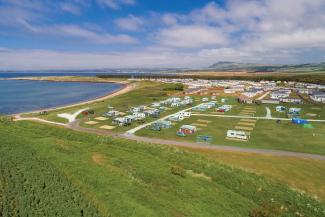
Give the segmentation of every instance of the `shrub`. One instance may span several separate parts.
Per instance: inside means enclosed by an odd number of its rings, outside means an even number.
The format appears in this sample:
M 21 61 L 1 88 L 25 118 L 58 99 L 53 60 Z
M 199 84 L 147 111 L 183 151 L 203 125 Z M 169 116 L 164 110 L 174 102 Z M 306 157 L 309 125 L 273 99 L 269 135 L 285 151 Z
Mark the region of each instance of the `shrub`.
M 184 89 L 184 85 L 181 83 L 169 83 L 171 84 L 167 84 L 166 87 L 163 88 L 163 90 L 168 91 L 183 91 Z
M 259 207 L 253 209 L 250 214 L 249 216 L 252 217 L 272 217 L 281 216 L 281 210 L 279 205 L 273 204 L 264 204 Z
M 174 164 L 171 168 L 171 172 L 173 175 L 182 176 L 180 177 L 185 177 L 186 172 L 182 167 L 175 165 Z

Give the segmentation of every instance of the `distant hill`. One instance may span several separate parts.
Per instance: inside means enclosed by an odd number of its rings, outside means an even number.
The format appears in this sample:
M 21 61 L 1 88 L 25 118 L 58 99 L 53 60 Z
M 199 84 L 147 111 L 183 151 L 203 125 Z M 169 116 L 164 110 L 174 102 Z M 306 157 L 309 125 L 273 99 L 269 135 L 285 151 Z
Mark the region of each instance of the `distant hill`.
M 241 63 L 224 61 L 220 61 L 208 67 L 210 69 L 216 70 L 219 71 L 237 71 L 258 72 L 280 72 L 278 71 L 285 72 L 294 72 L 321 71 L 325 71 L 325 62 L 320 63 L 298 64 L 279 65 L 277 64 L 267 64 L 245 63 Z

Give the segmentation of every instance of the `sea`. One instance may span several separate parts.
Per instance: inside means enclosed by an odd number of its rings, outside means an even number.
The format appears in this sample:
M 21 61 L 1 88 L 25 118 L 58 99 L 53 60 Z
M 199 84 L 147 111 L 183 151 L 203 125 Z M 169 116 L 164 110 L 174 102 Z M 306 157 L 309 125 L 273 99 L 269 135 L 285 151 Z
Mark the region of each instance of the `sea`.
M 0 73 L 0 114 L 6 115 L 45 109 L 72 104 L 85 101 L 107 95 L 118 90 L 122 87 L 122 84 L 112 83 L 99 83 L 77 82 L 56 82 L 40 81 L 18 80 L 7 80 L 7 78 L 37 76 L 69 76 L 73 75 L 84 76 L 94 76 L 97 74 L 91 73 L 13 73 Z

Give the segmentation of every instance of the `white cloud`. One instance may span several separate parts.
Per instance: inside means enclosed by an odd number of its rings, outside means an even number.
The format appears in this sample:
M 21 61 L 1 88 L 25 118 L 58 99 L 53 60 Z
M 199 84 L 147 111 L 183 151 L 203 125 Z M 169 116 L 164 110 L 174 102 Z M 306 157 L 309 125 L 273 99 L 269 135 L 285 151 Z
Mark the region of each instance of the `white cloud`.
M 81 8 L 75 4 L 73 4 L 69 2 L 65 2 L 60 5 L 62 10 L 69 13 L 76 15 L 80 15 L 81 13 Z
M 206 26 L 173 26 L 169 28 L 161 29 L 158 33 L 156 37 L 159 43 L 166 46 L 185 48 L 197 48 L 214 45 L 219 45 L 227 43 L 227 39 L 225 35 L 220 31 L 218 29 Z
M 13 57 L 19 57 L 23 64 L 17 63 L 19 67 L 24 65 L 32 68 L 24 59 L 24 54 L 30 62 L 29 55 L 34 57 L 34 68 L 38 64 L 43 67 L 49 66 L 58 67 L 57 61 L 67 67 L 88 67 L 108 67 L 165 66 L 207 66 L 214 62 L 222 60 L 260 62 L 294 62 L 314 58 L 318 60 L 324 57 L 325 47 L 325 0 L 252 0 L 248 1 L 236 0 L 226 0 L 224 5 L 219 5 L 216 1 L 212 1 L 201 8 L 194 9 L 190 12 L 185 14 L 168 12 L 164 14 L 153 12 L 144 13 L 141 18 L 131 15 L 118 19 L 114 22 L 121 30 L 136 31 L 141 30 L 142 35 L 141 39 L 142 45 L 139 51 L 130 53 L 121 52 L 113 53 L 87 53 L 44 51 L 2 51 Z M 75 14 L 81 13 L 77 8 L 85 10 L 87 5 L 96 4 L 113 9 L 117 9 L 136 4 L 135 0 L 65 0 L 66 5 L 60 9 L 53 1 L 31 0 L 22 1 L 18 0 L 0 0 L 4 5 L 0 5 L 0 26 L 14 26 L 39 36 L 53 37 L 79 39 L 99 44 L 136 43 L 137 39 L 125 34 L 116 33 L 112 34 L 106 27 L 99 24 L 94 28 L 83 23 L 71 24 L 57 24 L 49 23 L 48 14 L 54 16 L 59 11 L 52 12 L 51 9 L 62 10 Z M 115 48 L 118 52 L 119 46 L 109 46 Z M 51 58 L 57 62 L 51 64 Z M 37 58 L 45 61 L 39 63 Z M 14 61 L 8 60 L 8 64 Z M 129 49 L 134 50 L 135 46 Z M 3 60 L 1 64 L 6 64 Z
M 136 4 L 136 0 L 97 0 L 98 4 L 114 9 L 121 9 L 119 8 L 123 5 L 127 5 L 130 6 Z
M 176 16 L 172 14 L 164 14 L 162 17 L 162 22 L 167 25 L 176 25 L 178 21 L 177 20 Z
M 92 30 L 76 25 L 62 25 L 40 26 L 34 26 L 26 22 L 21 22 L 28 30 L 33 32 L 36 34 L 43 34 L 49 36 L 66 37 L 84 39 L 94 43 L 104 44 L 121 43 L 131 44 L 138 43 L 137 39 L 125 34 L 121 34 L 113 35 L 109 33 L 104 32 L 100 32 Z
M 93 69 L 110 68 L 133 67 L 164 67 L 169 66 L 173 67 L 190 66 L 194 66 L 198 64 L 196 57 L 189 53 L 174 53 L 166 51 L 144 51 L 120 53 L 95 53 L 65 52 L 61 52 L 46 50 L 8 50 L 6 51 L 0 51 L 0 67 L 4 70 L 29 70 L 33 69 L 36 70 L 58 69 L 56 70 L 65 69 Z
M 115 20 L 116 26 L 117 24 L 119 28 L 126 30 L 134 31 L 138 31 L 144 23 L 142 19 L 138 17 L 131 15 L 127 16 L 129 17 L 123 18 L 122 18 Z

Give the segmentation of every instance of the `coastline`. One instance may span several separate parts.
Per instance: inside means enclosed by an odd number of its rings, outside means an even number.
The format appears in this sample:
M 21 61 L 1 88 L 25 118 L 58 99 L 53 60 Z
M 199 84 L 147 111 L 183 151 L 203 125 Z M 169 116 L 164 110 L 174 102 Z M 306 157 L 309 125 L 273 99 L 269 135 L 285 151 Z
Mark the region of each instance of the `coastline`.
M 33 76 L 31 77 L 21 77 L 7 78 L 3 78 L 3 80 L 23 80 L 38 81 L 57 82 L 79 82 L 98 83 L 115 83 L 126 84 L 131 83 L 127 80 L 119 79 L 104 79 L 95 77 L 85 76 L 86 77 L 80 76 L 36 76 L 38 77 Z
M 55 111 L 55 110 L 71 108 L 76 106 L 80 106 L 98 102 L 101 101 L 112 98 L 119 95 L 126 93 L 134 89 L 136 85 L 124 82 L 125 83 L 109 81 L 104 82 L 86 81 L 56 81 L 50 80 L 48 81 L 55 82 L 79 82 L 100 83 L 116 83 L 121 84 L 121 87 L 112 92 L 109 93 L 102 96 L 100 96 L 83 101 L 71 104 L 53 107 L 40 109 L 35 110 L 31 111 L 18 113 L 14 114 L 10 114 L 7 116 L 19 117 L 22 115 L 37 113 L 41 112 L 42 111 Z M 27 79 L 20 78 L 18 79 L 10 79 L 13 80 L 32 80 L 34 79 Z M 44 80 L 39 80 L 35 79 L 33 80 L 35 81 L 46 81 Z

